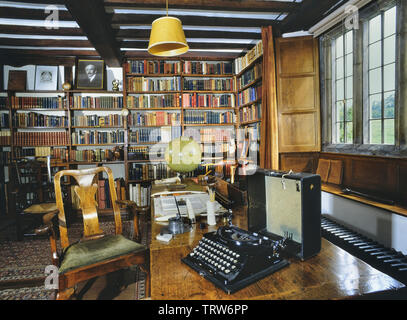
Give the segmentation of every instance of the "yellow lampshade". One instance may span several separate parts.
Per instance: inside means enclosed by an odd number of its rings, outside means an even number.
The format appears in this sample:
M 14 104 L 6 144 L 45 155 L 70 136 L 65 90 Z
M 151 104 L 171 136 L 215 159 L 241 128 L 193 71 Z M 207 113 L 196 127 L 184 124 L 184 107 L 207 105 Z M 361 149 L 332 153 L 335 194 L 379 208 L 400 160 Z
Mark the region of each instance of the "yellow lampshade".
M 165 56 L 163 57 L 176 56 L 182 54 L 188 51 L 189 47 L 186 41 L 185 35 L 182 26 L 181 22 L 178 18 L 166 16 L 157 19 L 153 21 L 148 49 L 149 53 L 156 56 Z

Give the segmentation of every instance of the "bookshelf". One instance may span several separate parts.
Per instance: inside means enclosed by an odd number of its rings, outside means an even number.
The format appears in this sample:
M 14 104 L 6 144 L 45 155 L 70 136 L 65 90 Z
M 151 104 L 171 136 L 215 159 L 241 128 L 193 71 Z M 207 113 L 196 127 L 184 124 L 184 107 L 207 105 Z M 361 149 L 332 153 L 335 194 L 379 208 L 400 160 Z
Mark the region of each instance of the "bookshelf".
M 237 140 L 238 142 L 238 148 L 237 161 L 246 161 L 253 164 L 259 165 L 259 158 L 261 123 L 262 95 L 262 83 L 263 53 L 262 42 L 260 41 L 244 56 L 235 60 L 235 68 L 237 73 L 236 78 L 237 88 L 236 92 L 237 96 L 237 108 L 236 112 L 238 119 L 239 127 Z

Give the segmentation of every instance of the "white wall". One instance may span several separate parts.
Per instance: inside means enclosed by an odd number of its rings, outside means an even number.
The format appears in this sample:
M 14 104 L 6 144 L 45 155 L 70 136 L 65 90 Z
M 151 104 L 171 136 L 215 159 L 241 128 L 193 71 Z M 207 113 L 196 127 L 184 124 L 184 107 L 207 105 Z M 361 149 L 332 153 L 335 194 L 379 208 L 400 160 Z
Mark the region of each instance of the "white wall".
M 332 194 L 324 192 L 322 192 L 322 203 L 321 210 L 322 214 L 329 214 L 336 221 L 388 247 L 407 254 L 407 217 L 396 214 L 377 208 Z

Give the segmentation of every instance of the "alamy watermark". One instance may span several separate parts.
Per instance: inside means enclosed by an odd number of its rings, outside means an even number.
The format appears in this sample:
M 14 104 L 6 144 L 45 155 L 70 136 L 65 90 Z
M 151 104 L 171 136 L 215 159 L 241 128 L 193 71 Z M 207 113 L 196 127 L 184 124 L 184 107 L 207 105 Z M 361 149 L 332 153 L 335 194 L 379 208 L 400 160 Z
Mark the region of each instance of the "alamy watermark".
M 47 15 L 44 22 L 44 25 L 46 29 L 59 29 L 59 10 L 57 6 L 53 5 L 49 5 L 45 7 L 44 13 L 47 14 Z
M 359 12 L 358 7 L 357 7 L 353 5 L 349 5 L 345 7 L 345 13 L 346 17 L 344 21 L 345 28 L 348 30 L 358 30 L 359 28 Z

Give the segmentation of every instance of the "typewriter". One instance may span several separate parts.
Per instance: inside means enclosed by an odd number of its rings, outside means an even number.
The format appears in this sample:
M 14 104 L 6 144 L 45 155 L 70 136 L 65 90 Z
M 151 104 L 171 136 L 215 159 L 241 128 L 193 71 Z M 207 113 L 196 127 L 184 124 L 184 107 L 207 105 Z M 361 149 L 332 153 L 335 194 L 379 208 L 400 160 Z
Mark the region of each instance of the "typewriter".
M 195 248 L 185 257 L 180 260 L 215 285 L 229 294 L 233 293 L 288 265 L 288 261 L 282 258 L 282 251 L 286 245 L 287 239 L 273 240 L 269 237 L 261 235 L 257 233 L 246 231 L 232 225 L 221 227 L 215 232 L 206 233 Z

